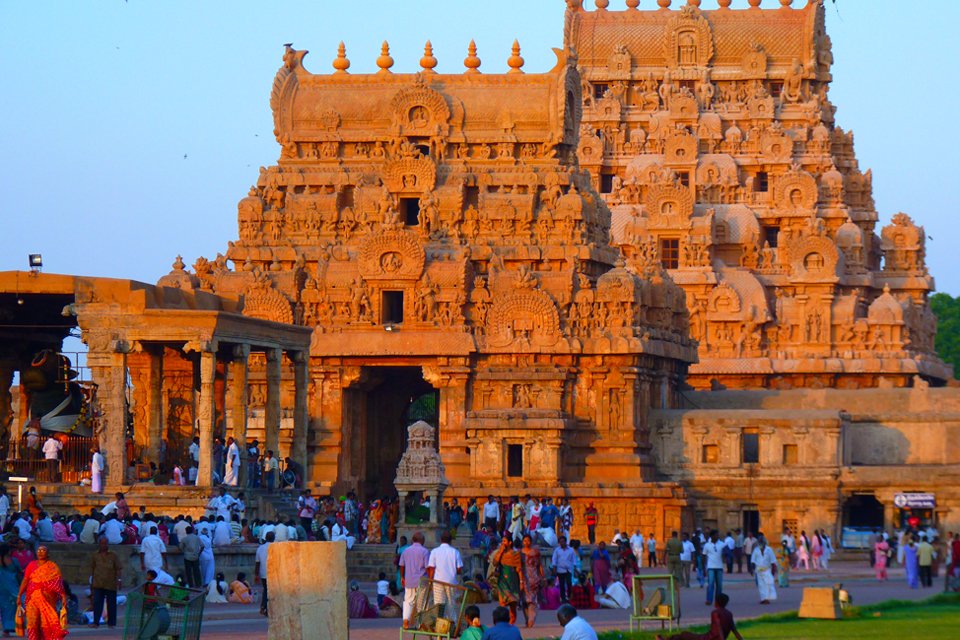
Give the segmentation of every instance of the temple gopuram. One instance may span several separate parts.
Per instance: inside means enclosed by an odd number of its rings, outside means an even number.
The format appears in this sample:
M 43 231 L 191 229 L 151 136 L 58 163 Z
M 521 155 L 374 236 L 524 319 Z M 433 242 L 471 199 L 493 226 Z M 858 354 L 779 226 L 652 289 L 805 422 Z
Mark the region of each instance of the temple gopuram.
M 0 273 L 0 318 L 42 327 L 23 310 L 42 309 L 52 333 L 0 333 L 0 381 L 28 369 L 34 349 L 57 350 L 65 334 L 76 328 L 91 349 L 93 378 L 105 410 L 92 430 L 105 446 L 112 487 L 133 479 L 128 458 L 170 465 L 195 435 L 201 438 L 200 486 L 209 485 L 212 437 L 256 438 L 303 469 L 305 484 L 322 493 L 356 490 L 362 499 L 393 493 L 410 424 L 421 434 L 400 475 L 442 477 L 447 497 L 538 494 L 572 499 L 579 531 L 588 501 L 600 510 L 599 535 L 640 527 L 663 541 L 672 530 L 697 526 L 767 531 L 900 525 L 915 504 L 923 521 L 949 528 L 960 524 L 960 393 L 933 347 L 937 323 L 926 301 L 935 284 L 924 263 L 924 229 L 902 212 L 879 230 L 869 171 L 862 171 L 829 97 L 832 57 L 822 1 L 770 3 L 702 11 L 698 0 L 641 11 L 636 0 L 620 9 L 567 0 L 562 49 L 547 73 L 527 73 L 516 42 L 502 74 L 484 73 L 475 43 L 468 44 L 463 73 L 441 74 L 429 41 L 415 73 L 397 72 L 385 41 L 372 74 L 354 74 L 342 42 L 327 74 L 307 71 L 304 51 L 287 44 L 269 96 L 280 159 L 261 171 L 238 207 L 238 237 L 219 255 L 176 264 L 156 285 L 44 274 Z M 19 438 L 32 399 L 24 391 L 18 417 L 0 393 L 0 420 Z

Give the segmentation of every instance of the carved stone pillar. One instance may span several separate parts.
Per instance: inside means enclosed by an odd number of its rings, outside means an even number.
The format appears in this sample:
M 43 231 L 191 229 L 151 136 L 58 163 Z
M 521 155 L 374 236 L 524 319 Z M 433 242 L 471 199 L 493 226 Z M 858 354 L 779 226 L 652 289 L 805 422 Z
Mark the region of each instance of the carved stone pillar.
M 307 440 L 309 420 L 308 401 L 309 369 L 309 352 L 300 351 L 294 353 L 294 382 L 295 390 L 294 413 L 294 424 L 290 455 L 292 459 L 302 465 L 304 472 L 304 479 L 309 478 L 309 472 L 307 462 Z
M 233 350 L 233 358 L 229 364 L 228 379 L 231 409 L 230 416 L 231 422 L 229 430 L 241 449 L 241 457 L 242 461 L 238 482 L 245 487 L 247 479 L 247 466 L 246 461 L 248 413 L 248 359 L 250 351 L 249 345 L 236 345 Z
M 200 352 L 200 392 L 198 404 L 198 415 L 200 444 L 197 486 L 203 486 L 208 487 L 212 485 L 212 451 L 215 415 L 215 390 L 216 354 L 213 349 L 208 348 Z
M 159 465 L 167 462 L 161 457 L 162 443 L 164 438 L 163 421 L 163 350 L 149 351 L 148 392 L 148 399 L 147 414 L 148 424 L 147 445 L 151 458 L 158 460 Z
M 101 421 L 99 434 L 99 443 L 106 462 L 106 483 L 108 487 L 119 487 L 126 482 L 127 466 L 125 439 L 127 420 L 127 412 L 125 388 L 127 375 L 126 360 L 127 345 L 121 341 L 109 340 L 103 350 L 93 349 L 87 354 L 87 364 L 91 370 L 93 380 L 98 386 L 97 397 L 101 413 Z M 94 338 L 87 341 L 90 346 L 101 341 Z
M 10 430 L 14 420 L 12 409 L 12 397 L 11 390 L 15 367 L 13 360 L 0 360 L 0 457 L 7 460 L 9 443 L 12 435 Z
M 281 349 L 269 349 L 266 353 L 266 392 L 264 417 L 265 449 L 274 451 L 275 455 L 279 458 L 279 430 L 281 418 L 281 383 L 282 371 L 281 367 L 283 355 Z

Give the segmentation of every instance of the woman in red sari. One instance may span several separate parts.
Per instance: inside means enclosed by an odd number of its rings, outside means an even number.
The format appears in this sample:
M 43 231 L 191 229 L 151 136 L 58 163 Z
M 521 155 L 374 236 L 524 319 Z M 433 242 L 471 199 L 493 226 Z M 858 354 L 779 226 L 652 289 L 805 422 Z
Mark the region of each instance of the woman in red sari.
M 66 599 L 60 570 L 56 564 L 48 559 L 48 549 L 44 546 L 40 546 L 37 551 L 37 558 L 26 567 L 18 598 L 18 603 L 25 594 L 25 606 L 24 617 L 27 636 L 28 640 L 60 640 L 67 635 L 66 624 Z

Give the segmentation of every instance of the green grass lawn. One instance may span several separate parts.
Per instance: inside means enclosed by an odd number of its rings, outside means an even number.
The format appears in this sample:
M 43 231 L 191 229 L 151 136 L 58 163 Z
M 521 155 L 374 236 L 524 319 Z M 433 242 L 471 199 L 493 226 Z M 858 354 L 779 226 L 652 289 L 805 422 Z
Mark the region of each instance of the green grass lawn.
M 837 621 L 821 620 L 799 620 L 794 612 L 763 617 L 738 624 L 738 628 L 746 640 L 774 639 L 793 640 L 847 639 L 854 640 L 960 640 L 960 594 L 942 594 L 921 602 L 889 601 L 869 606 L 851 608 L 845 612 L 846 618 Z M 655 633 L 606 632 L 600 635 L 600 640 L 653 640 Z M 693 627 L 692 631 L 705 632 L 707 627 Z

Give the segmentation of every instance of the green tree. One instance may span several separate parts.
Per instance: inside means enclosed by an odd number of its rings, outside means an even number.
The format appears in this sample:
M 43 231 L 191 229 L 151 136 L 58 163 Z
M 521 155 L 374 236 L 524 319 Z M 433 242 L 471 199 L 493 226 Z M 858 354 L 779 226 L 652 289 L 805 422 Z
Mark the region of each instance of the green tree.
M 943 360 L 953 366 L 956 372 L 960 372 L 960 297 L 955 298 L 945 293 L 937 293 L 930 297 L 930 306 L 938 321 L 937 333 L 935 343 L 936 351 Z

